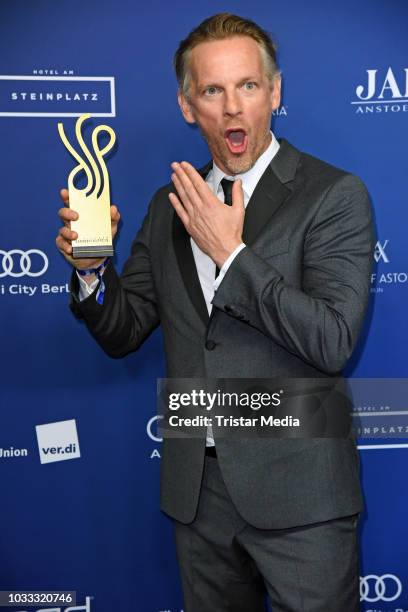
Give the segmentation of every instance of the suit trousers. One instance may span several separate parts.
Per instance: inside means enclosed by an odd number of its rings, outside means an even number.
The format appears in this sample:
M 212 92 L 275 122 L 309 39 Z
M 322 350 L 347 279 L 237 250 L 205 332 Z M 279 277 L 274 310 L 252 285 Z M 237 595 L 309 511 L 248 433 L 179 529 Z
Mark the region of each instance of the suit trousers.
M 206 456 L 198 510 L 195 520 L 190 525 L 174 521 L 175 539 L 184 597 L 184 612 L 265 612 L 268 595 L 274 612 L 359 612 L 359 564 L 357 534 L 358 514 L 309 525 L 283 529 L 259 529 L 247 523 L 238 513 L 228 493 L 216 458 Z

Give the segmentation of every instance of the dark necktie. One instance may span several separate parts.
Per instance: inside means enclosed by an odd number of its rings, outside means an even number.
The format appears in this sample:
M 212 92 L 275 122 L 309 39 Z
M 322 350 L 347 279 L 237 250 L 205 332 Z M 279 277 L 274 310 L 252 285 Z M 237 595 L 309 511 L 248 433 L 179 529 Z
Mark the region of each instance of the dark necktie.
M 232 205 L 232 189 L 234 181 L 225 178 L 221 180 L 221 186 L 223 190 L 224 194 L 224 203 L 230 206 Z
M 232 189 L 234 181 L 224 178 L 221 181 L 221 185 L 224 195 L 224 203 L 229 206 L 233 205 L 232 204 Z M 217 278 L 219 274 L 220 269 L 216 266 L 215 274 L 215 278 Z

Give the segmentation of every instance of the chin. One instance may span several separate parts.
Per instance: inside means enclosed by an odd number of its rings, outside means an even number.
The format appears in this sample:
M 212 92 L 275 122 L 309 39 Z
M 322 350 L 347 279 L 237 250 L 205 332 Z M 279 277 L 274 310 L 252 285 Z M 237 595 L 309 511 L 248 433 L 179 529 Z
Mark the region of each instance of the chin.
M 224 161 L 224 165 L 230 175 L 242 174 L 246 172 L 252 168 L 255 162 L 251 159 L 245 158 L 240 158 L 230 158 Z

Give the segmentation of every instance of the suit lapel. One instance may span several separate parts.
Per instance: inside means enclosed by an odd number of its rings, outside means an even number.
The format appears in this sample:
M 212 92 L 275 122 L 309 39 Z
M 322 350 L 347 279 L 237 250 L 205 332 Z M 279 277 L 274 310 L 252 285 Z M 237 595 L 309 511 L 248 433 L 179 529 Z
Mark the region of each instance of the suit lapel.
M 247 205 L 245 216 L 243 234 L 243 242 L 249 246 L 253 244 L 259 234 L 269 221 L 273 215 L 285 200 L 290 191 L 283 185 L 279 181 L 269 165 L 262 176 L 255 189 Z
M 258 183 L 249 201 L 246 209 L 243 234 L 243 240 L 245 244 L 252 245 L 275 213 L 284 202 L 291 192 L 294 177 L 300 154 L 298 150 L 291 146 L 286 140 L 282 139 L 280 142 L 280 149 L 273 159 L 271 163 L 266 169 Z
M 173 241 L 176 257 L 185 288 L 189 297 L 205 326 L 207 326 L 209 319 L 207 307 L 202 290 L 198 275 L 193 253 L 192 251 L 190 237 L 179 217 L 174 210 L 173 217 Z M 213 166 L 211 161 L 198 171 L 204 179 Z

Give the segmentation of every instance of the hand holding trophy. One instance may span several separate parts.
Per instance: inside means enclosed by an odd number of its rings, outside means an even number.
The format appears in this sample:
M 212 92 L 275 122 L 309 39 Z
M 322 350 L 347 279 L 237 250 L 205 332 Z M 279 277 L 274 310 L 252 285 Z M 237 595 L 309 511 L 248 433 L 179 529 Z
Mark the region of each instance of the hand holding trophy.
M 77 121 L 75 130 L 77 139 L 85 158 L 81 157 L 67 139 L 62 123 L 58 123 L 59 134 L 65 146 L 78 163 L 68 176 L 68 191 L 62 188 L 61 197 L 65 206 L 59 210 L 59 215 L 64 225 L 59 231 L 56 241 L 58 249 L 71 264 L 78 269 L 96 267 L 108 256 L 114 255 L 112 240 L 116 234 L 120 215 L 116 207 L 110 205 L 109 175 L 103 158 L 112 148 L 116 139 L 113 129 L 105 125 L 96 126 L 92 134 L 92 145 L 95 157 L 93 157 L 82 136 L 82 124 L 91 116 L 87 114 L 81 116 Z M 74 179 L 82 170 L 85 174 L 87 182 L 85 188 L 79 189 L 74 185 Z M 100 150 L 98 142 L 98 135 L 104 131 L 108 132 L 110 138 L 108 143 Z

